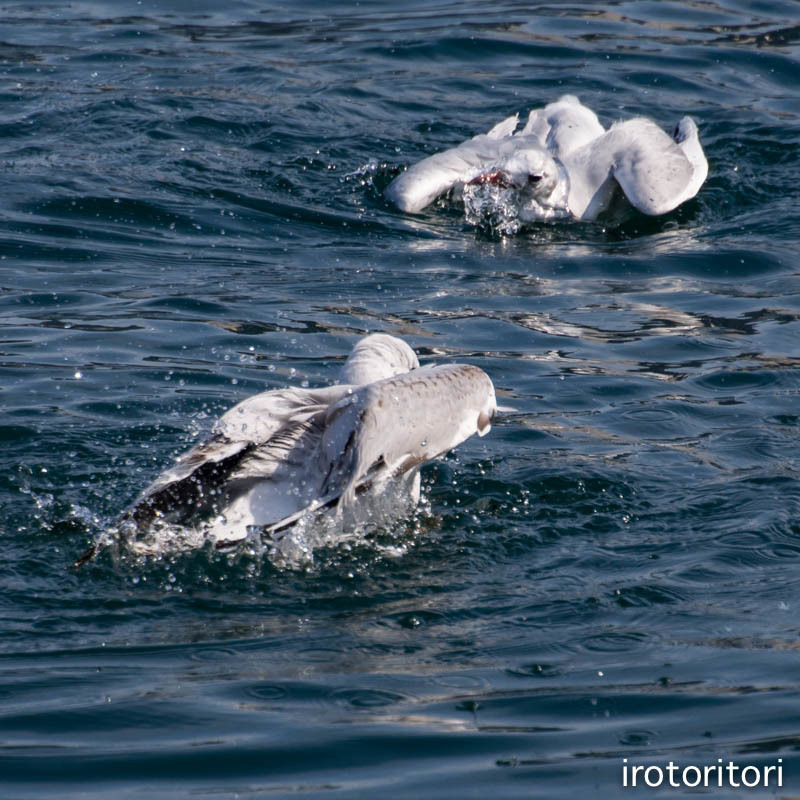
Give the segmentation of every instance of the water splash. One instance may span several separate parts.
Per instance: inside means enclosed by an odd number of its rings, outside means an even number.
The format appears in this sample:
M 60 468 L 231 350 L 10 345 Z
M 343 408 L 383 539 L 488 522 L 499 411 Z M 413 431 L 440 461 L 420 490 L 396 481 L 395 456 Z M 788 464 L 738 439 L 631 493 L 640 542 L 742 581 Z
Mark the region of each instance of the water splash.
M 406 544 L 400 538 L 406 527 L 403 521 L 413 512 L 416 504 L 404 482 L 398 481 L 379 495 L 364 494 L 355 508 L 346 510 L 343 514 L 318 513 L 307 516 L 281 535 L 274 535 L 265 543 L 267 556 L 274 565 L 286 569 L 298 569 L 312 567 L 315 563 L 315 553 L 325 548 L 350 549 L 356 546 L 367 544 L 386 556 L 397 557 L 406 553 Z
M 214 521 L 202 520 L 186 526 L 161 518 L 142 531 L 130 519 L 106 528 L 98 535 L 92 553 L 107 555 L 117 564 L 146 565 L 149 559 L 172 560 L 184 554 L 203 551 L 210 555 L 216 554 L 242 556 L 284 570 L 309 570 L 319 566 L 315 555 L 322 551 L 350 551 L 356 547 L 367 546 L 380 556 L 394 558 L 405 554 L 409 546 L 407 520 L 418 505 L 405 482 L 398 480 L 377 495 L 367 493 L 360 498 L 356 507 L 339 513 L 335 510 L 318 509 L 303 516 L 288 529 L 268 534 L 256 525 L 250 528 L 245 538 L 228 542 L 219 540 L 210 533 Z M 429 511 L 427 499 L 423 498 L 415 519 Z
M 470 184 L 464 185 L 463 196 L 466 223 L 488 233 L 504 235 L 513 235 L 519 232 L 522 226 L 520 215 L 519 194 L 513 189 L 494 185 L 490 183 Z

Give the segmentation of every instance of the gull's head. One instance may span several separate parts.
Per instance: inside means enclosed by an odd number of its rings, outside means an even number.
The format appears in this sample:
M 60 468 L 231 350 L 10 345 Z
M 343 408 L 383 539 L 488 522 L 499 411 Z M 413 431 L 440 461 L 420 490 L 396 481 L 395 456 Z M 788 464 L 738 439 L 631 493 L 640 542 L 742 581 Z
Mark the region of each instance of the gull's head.
M 556 163 L 548 152 L 538 147 L 528 147 L 518 150 L 503 158 L 469 181 L 469 185 L 492 185 L 501 188 L 511 188 L 526 196 L 536 199 L 542 199 L 549 196 L 558 182 L 559 174 Z
M 338 380 L 339 384 L 363 385 L 408 372 L 419 367 L 419 362 L 412 348 L 404 340 L 385 334 L 373 334 L 363 338 L 357 342 L 340 372 Z

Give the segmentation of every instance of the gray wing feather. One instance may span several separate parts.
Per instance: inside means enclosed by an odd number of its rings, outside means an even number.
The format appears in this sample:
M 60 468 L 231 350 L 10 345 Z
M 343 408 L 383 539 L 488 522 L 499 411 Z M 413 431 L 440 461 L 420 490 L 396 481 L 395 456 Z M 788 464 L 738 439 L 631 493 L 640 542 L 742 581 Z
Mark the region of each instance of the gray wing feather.
M 343 495 L 346 503 L 352 502 L 357 487 L 365 481 L 382 482 L 443 454 L 476 432 L 485 433 L 490 420 L 480 421 L 486 407 L 494 408 L 494 391 L 490 380 L 482 370 L 469 365 L 446 365 L 438 367 L 427 367 L 366 386 L 333 406 L 328 412 L 320 449 L 327 475 L 323 488 L 324 497 Z
M 334 506 L 340 512 L 352 505 L 359 492 L 369 488 L 379 491 L 391 478 L 406 473 L 443 454 L 476 432 L 481 436 L 488 432 L 495 408 L 494 389 L 490 379 L 482 370 L 468 364 L 420 368 L 364 386 L 344 397 L 314 418 L 317 468 L 310 471 L 323 476 L 317 496 L 295 512 L 262 527 L 263 535 L 279 536 L 308 514 Z

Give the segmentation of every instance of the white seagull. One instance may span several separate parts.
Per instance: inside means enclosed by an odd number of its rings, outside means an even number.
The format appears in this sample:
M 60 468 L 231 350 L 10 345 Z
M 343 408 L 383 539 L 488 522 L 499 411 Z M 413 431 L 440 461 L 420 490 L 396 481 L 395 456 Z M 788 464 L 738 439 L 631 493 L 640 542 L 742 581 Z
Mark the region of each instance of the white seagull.
M 605 131 L 595 114 L 572 95 L 565 95 L 556 102 L 530 112 L 526 125 L 517 133 L 518 114 L 498 123 L 489 131 L 452 148 L 423 159 L 395 178 L 384 193 L 402 212 L 418 213 L 439 197 L 452 191 L 457 198 L 477 187 L 489 186 L 512 191 L 517 197 L 519 217 L 523 222 L 564 218 L 593 220 L 606 209 L 619 188 L 631 204 L 647 215 L 665 214 L 696 195 L 708 175 L 708 166 L 693 118 L 686 116 L 677 124 L 673 138 L 651 120 L 640 117 L 618 122 Z
M 482 436 L 489 431 L 497 409 L 493 383 L 479 367 L 463 364 L 420 367 L 416 354 L 403 340 L 384 334 L 372 334 L 358 341 L 342 368 L 337 385 L 316 389 L 290 388 L 263 392 L 238 403 L 219 419 L 206 440 L 192 448 L 154 481 L 121 519 L 118 529 L 133 540 L 160 520 L 185 525 L 203 517 L 206 536 L 220 548 L 244 539 L 253 526 L 262 534 L 278 534 L 289 529 L 306 514 L 325 509 L 337 515 L 358 505 L 364 495 L 377 496 L 392 481 L 399 480 L 415 504 L 419 498 L 421 465 L 444 454 L 474 434 Z M 93 549 L 75 563 L 83 563 L 95 555 Z

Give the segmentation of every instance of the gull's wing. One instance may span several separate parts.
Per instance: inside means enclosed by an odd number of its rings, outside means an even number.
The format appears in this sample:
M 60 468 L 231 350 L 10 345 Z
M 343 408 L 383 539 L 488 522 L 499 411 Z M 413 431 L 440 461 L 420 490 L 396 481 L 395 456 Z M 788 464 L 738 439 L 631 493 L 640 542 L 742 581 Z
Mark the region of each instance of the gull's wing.
M 496 408 L 494 389 L 491 381 L 483 371 L 471 365 L 445 365 L 425 367 L 362 387 L 330 408 L 327 413 L 320 451 L 326 475 L 323 491 L 325 498 L 341 495 L 346 504 L 352 502 L 357 488 L 366 481 L 379 484 L 442 455 L 475 433 L 483 435 L 489 431 Z
M 517 125 L 518 117 L 514 115 L 496 125 L 486 134 L 481 134 L 455 147 L 430 156 L 413 165 L 394 179 L 384 191 L 385 197 L 404 212 L 413 213 L 420 212 L 437 198 L 475 175 L 483 166 L 496 160 L 504 150 L 504 145 Z
M 131 520 L 142 528 L 158 516 L 169 513 L 187 513 L 225 500 L 220 488 L 231 481 L 245 482 L 258 477 L 268 477 L 298 444 L 306 432 L 313 429 L 316 419 L 327 411 L 328 407 L 352 391 L 353 387 L 342 385 L 318 389 L 288 389 L 265 392 L 246 399 L 232 408 L 219 419 L 208 438 L 181 456 L 175 464 L 160 475 L 125 514 L 122 521 Z M 230 486 L 224 494 L 230 495 Z
M 537 138 L 542 147 L 546 148 L 556 157 L 562 159 L 569 153 L 587 144 L 605 132 L 595 113 L 581 103 L 575 95 L 564 95 L 557 101 L 541 109 L 532 110 L 525 126 L 519 134 L 524 136 L 529 135 Z
M 615 124 L 609 131 L 563 159 L 570 178 L 569 208 L 575 216 L 582 219 L 592 219 L 606 206 L 613 188 L 612 179 L 618 183 L 630 203 L 645 214 L 656 215 L 667 213 L 696 194 L 707 173 L 707 165 L 695 133 L 694 141 L 701 157 L 694 164 L 687 155 L 686 150 L 650 119 L 636 118 Z
M 674 140 L 652 121 L 643 119 L 633 119 L 615 126 L 614 133 L 615 162 L 612 172 L 629 201 L 638 209 L 646 214 L 657 215 L 669 212 L 697 192 L 691 192 L 694 171 L 686 155 Z
M 515 114 L 496 124 L 487 132 L 486 136 L 491 139 L 501 139 L 513 135 L 514 132 L 518 124 L 519 118 L 519 114 Z
M 300 470 L 306 479 L 299 497 L 292 488 L 290 504 L 285 501 L 286 492 L 277 474 L 272 486 L 263 479 L 241 494 L 225 509 L 223 517 L 212 525 L 209 534 L 221 548 L 233 545 L 243 538 L 250 526 L 258 526 L 265 535 L 282 534 L 310 514 L 332 508 L 342 511 L 352 507 L 359 493 L 370 490 L 379 492 L 393 478 L 406 474 L 413 475 L 421 465 L 443 454 L 475 433 L 482 436 L 489 431 L 496 409 L 494 389 L 490 379 L 482 370 L 469 364 L 421 368 L 357 388 L 310 421 L 311 428 L 301 442 L 299 450 L 283 457 L 279 471 L 292 473 L 292 480 L 285 484 L 295 486 Z M 285 515 L 276 520 L 275 510 L 281 507 L 289 509 Z M 258 454 L 254 453 L 243 461 L 246 472 L 250 472 L 247 462 Z M 238 470 L 231 477 L 235 480 L 241 477 Z
M 353 506 L 357 495 L 368 490 L 380 492 L 390 479 L 406 474 L 413 475 L 421 465 L 443 454 L 475 433 L 483 436 L 489 431 L 496 409 L 494 389 L 490 379 L 482 370 L 469 364 L 421 368 L 360 387 L 314 417 L 314 429 L 304 441 L 301 454 L 302 467 L 311 484 L 287 514 L 279 519 L 265 517 L 264 509 L 273 510 L 280 498 L 262 482 L 243 494 L 226 509 L 224 522 L 210 531 L 219 548 L 229 546 L 245 536 L 248 526 L 256 525 L 266 534 L 281 534 L 307 515 L 326 509 L 336 508 L 341 512 Z
M 690 116 L 684 116 L 675 128 L 675 140 L 689 161 L 692 166 L 693 174 L 691 181 L 686 190 L 688 199 L 695 196 L 706 179 L 708 174 L 708 163 L 699 139 L 699 132 L 695 122 Z
M 266 442 L 280 430 L 288 420 L 299 421 L 336 402 L 343 396 L 351 391 L 353 387 L 343 384 L 333 386 L 311 389 L 291 388 L 267 391 L 247 398 L 231 408 L 217 421 L 212 430 L 212 435 L 221 435 L 232 440 L 243 440 L 257 445 Z

